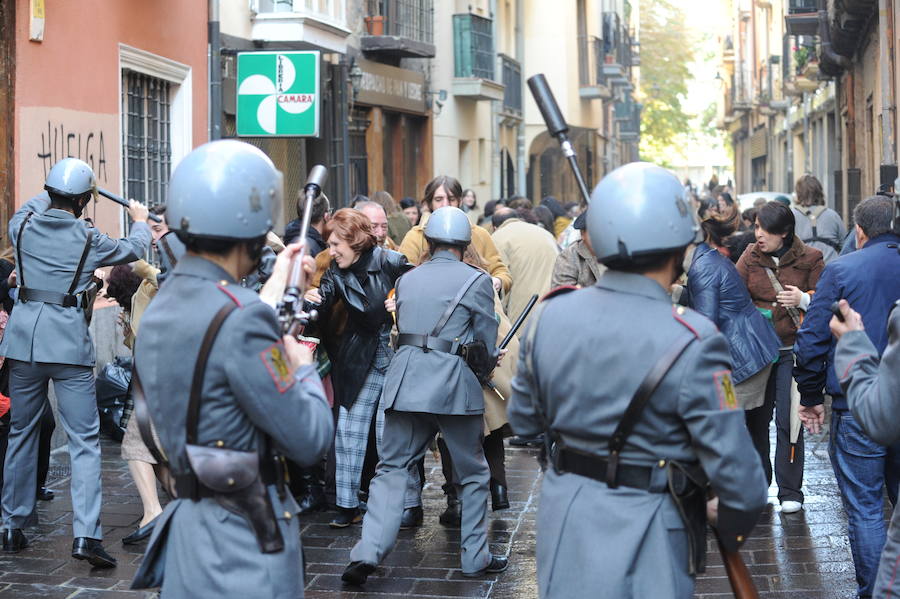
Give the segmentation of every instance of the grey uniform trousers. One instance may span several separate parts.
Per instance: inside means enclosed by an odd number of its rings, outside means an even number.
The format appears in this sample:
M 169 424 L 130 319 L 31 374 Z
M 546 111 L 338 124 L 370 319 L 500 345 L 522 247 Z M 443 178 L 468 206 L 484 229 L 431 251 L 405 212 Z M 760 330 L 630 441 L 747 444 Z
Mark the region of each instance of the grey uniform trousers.
M 11 421 L 2 492 L 2 508 L 4 524 L 8 528 L 24 528 L 33 514 L 36 501 L 35 494 L 40 423 L 44 408 L 48 400 L 48 381 L 53 381 L 57 398 L 59 418 L 67 434 L 71 466 L 71 490 L 74 519 L 73 525 L 74 537 L 102 538 L 100 523 L 101 497 L 101 457 L 99 441 L 99 417 L 96 405 L 94 374 L 92 367 L 61 364 L 25 362 L 9 359 L 10 373 Z
M 489 471 L 482 449 L 483 415 L 441 415 L 392 411 L 385 412 L 381 460 L 375 477 L 370 484 L 368 508 L 363 521 L 361 540 L 352 548 L 350 560 L 378 564 L 393 549 L 400 527 L 410 467 L 423 456 L 434 433 L 440 431 L 452 455 L 456 478 L 461 487 L 462 516 L 461 529 L 461 563 L 463 572 L 474 573 L 486 568 L 491 558 L 488 548 L 487 533 L 487 511 Z

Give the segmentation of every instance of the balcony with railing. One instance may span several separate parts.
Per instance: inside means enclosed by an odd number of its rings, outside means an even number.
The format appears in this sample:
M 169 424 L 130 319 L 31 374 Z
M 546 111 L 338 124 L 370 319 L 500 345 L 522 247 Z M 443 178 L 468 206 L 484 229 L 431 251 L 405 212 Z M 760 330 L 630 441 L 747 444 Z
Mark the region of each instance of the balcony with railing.
M 621 19 L 618 13 L 607 12 L 603 14 L 603 35 L 602 40 L 603 46 L 602 53 L 603 57 L 602 70 L 605 82 L 610 85 L 628 85 L 630 77 L 630 70 L 633 65 L 632 54 L 632 40 L 627 30 L 622 26 Z
M 819 23 L 818 11 L 823 8 L 822 3 L 825 0 L 789 0 L 785 20 L 787 32 L 792 35 L 816 35 L 818 31 Z
M 362 51 L 368 54 L 376 54 L 394 57 L 409 57 L 432 58 L 436 55 L 433 40 L 433 0 L 368 0 L 365 21 L 367 34 L 362 36 L 360 43 Z
M 496 54 L 491 20 L 471 13 L 453 15 L 454 51 L 454 78 L 452 86 L 454 95 L 475 100 L 503 100 L 504 85 L 494 80 Z
M 502 106 L 502 111 L 505 115 L 517 118 L 521 118 L 523 106 L 522 91 L 522 79 L 521 64 L 512 58 L 500 53 L 502 80 L 504 87 L 504 92 Z
M 579 55 L 579 94 L 582 99 L 607 99 L 611 97 L 611 93 L 607 85 L 603 74 L 604 54 L 604 41 L 594 36 L 580 36 L 578 41 Z
M 637 141 L 640 136 L 640 118 L 642 109 L 642 105 L 635 102 L 631 96 L 627 95 L 624 100 L 615 103 L 614 108 L 614 119 L 618 125 L 619 140 L 623 141 Z
M 346 39 L 350 34 L 346 21 L 346 0 L 250 0 L 251 14 L 251 36 L 254 41 L 265 42 L 304 42 L 327 51 L 345 53 L 346 49 Z

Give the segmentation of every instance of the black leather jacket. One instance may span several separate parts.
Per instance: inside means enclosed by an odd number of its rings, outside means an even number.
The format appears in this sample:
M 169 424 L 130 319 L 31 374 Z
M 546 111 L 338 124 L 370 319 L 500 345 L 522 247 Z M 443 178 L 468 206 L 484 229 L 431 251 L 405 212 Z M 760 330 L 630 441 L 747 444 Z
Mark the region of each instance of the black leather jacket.
M 333 262 L 322 277 L 319 289 L 322 302 L 317 309 L 325 317 L 337 298 L 342 300 L 347 310 L 348 318 L 347 326 L 338 346 L 336 354 L 331 356 L 335 402 L 349 410 L 356 399 L 372 364 L 381 336 L 390 330 L 392 319 L 384 306 L 385 299 L 399 277 L 413 267 L 402 253 L 375 247 L 361 255 L 358 261 L 349 268 L 341 269 Z

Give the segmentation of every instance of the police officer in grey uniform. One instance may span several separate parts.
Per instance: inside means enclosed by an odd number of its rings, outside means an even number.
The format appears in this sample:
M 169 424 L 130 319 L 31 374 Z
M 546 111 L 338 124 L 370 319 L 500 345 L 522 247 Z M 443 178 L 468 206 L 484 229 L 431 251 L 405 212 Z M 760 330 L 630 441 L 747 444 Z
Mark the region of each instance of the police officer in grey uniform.
M 6 328 L 0 348 L 10 365 L 11 426 L 4 470 L 2 509 L 5 528 L 3 550 L 14 554 L 28 545 L 22 528 L 28 524 L 34 510 L 38 428 L 47 399 L 48 381 L 53 381 L 59 416 L 67 434 L 72 473 L 71 493 L 74 517 L 74 541 L 72 555 L 97 567 L 114 567 L 117 562 L 102 548 L 99 425 L 94 383 L 95 349 L 90 335 L 85 310 L 90 311 L 95 296 L 91 292 L 93 271 L 99 267 L 131 262 L 145 255 L 152 239 L 147 224 L 148 209 L 133 200 L 128 209 L 133 222 L 128 238 L 115 240 L 101 233 L 79 218 L 92 193 L 95 175 L 87 164 L 71 157 L 57 162 L 48 173 L 44 192 L 24 204 L 11 219 L 8 231 L 15 250 L 18 291 L 17 301 Z
M 889 341 L 879 363 L 878 350 L 866 334 L 860 314 L 854 311 L 845 300 L 840 300 L 843 322 L 835 316 L 831 321 L 831 330 L 838 339 L 835 352 L 835 370 L 840 376 L 840 383 L 846 394 L 850 408 L 855 418 L 874 441 L 885 446 L 893 444 L 900 440 L 900 420 L 897 416 L 900 405 L 900 301 L 898 301 L 890 316 L 888 327 Z M 872 597 L 900 598 L 900 587 L 896 582 L 900 565 L 900 510 L 895 509 L 891 521 L 886 543 L 882 552 Z
M 542 486 L 537 523 L 537 571 L 540 597 L 690 598 L 694 574 L 703 569 L 706 517 L 718 506 L 717 528 L 723 544 L 734 551 L 753 527 L 767 500 L 766 483 L 734 394 L 727 343 L 711 322 L 699 314 L 672 305 L 668 290 L 680 273 L 685 248 L 697 239 L 699 229 L 676 175 L 647 163 L 631 163 L 610 173 L 594 190 L 586 224 L 595 256 L 610 269 L 595 286 L 560 294 L 540 304 L 522 341 L 508 417 L 516 434 L 532 436 L 544 432 L 553 443 Z M 707 480 L 718 499 L 706 504 Z
M 506 570 L 507 558 L 490 555 L 487 536 L 487 510 L 489 471 L 482 448 L 484 400 L 480 382 L 459 353 L 459 347 L 480 342 L 487 348 L 488 359 L 496 363 L 497 353 L 494 347 L 497 332 L 491 276 L 462 262 L 462 256 L 471 239 L 471 226 L 464 212 L 454 207 L 443 207 L 433 213 L 424 232 L 432 256 L 429 261 L 402 276 L 396 284 L 396 306 L 399 346 L 388 368 L 382 398 L 385 417 L 378 471 L 370 485 L 368 509 L 363 521 L 362 536 L 350 553 L 351 562 L 341 577 L 348 584 L 362 585 L 393 547 L 401 524 L 409 468 L 425 454 L 428 443 L 439 430 L 451 453 L 461 492 L 462 510 L 461 537 L 462 575 L 471 577 Z
M 144 314 L 135 349 L 136 371 L 135 416 L 141 424 L 141 406 L 147 407 L 175 482 L 176 497 L 158 518 L 144 560 L 133 581 L 133 588 L 161 587 L 162 597 L 295 599 L 302 596 L 302 566 L 296 503 L 283 485 L 283 462 L 276 452 L 300 464 L 316 463 L 333 439 L 333 419 L 310 352 L 291 337 L 282 337 L 274 308 L 260 299 L 283 293 L 290 260 L 299 246 L 290 246 L 282 252 L 268 285 L 258 294 L 239 285 L 240 279 L 257 268 L 265 238 L 282 206 L 282 177 L 267 156 L 254 146 L 233 140 L 220 140 L 196 148 L 175 168 L 170 187 L 166 221 L 188 248 Z M 143 439 L 149 438 L 149 422 L 145 420 Z M 307 273 L 315 269 L 311 258 L 307 259 Z

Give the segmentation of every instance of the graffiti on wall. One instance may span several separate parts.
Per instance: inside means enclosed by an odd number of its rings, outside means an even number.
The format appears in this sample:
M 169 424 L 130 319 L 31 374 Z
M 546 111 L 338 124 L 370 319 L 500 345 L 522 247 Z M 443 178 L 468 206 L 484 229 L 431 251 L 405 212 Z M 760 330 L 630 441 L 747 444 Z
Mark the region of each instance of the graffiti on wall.
M 16 204 L 19 205 L 42 190 L 47 175 L 51 167 L 60 160 L 67 157 L 80 158 L 92 167 L 99 185 L 115 193 L 120 189 L 121 160 L 118 139 L 120 116 L 115 113 L 95 113 L 56 107 L 25 106 L 19 109 L 17 124 Z M 101 230 L 117 236 L 121 228 L 120 209 L 114 203 L 104 200 L 90 203 L 87 211 Z
M 67 157 L 74 157 L 82 160 L 91 166 L 99 183 L 108 184 L 109 178 L 109 171 L 103 130 L 84 130 L 66 126 L 65 122 L 54 122 L 47 120 L 45 128 L 41 127 L 40 136 L 40 149 L 35 156 L 41 163 L 44 178 L 56 162 Z

